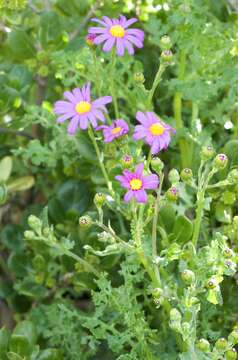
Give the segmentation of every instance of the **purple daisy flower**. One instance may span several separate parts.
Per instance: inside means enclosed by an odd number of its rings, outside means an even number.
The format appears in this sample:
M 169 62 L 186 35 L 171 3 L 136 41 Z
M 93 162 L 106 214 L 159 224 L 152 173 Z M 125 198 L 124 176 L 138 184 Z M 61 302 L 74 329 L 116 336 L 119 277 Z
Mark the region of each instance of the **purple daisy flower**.
M 134 55 L 134 50 L 133 45 L 139 48 L 143 47 L 144 36 L 144 32 L 138 28 L 128 29 L 129 26 L 138 21 L 135 17 L 128 20 L 127 21 L 126 17 L 121 15 L 118 19 L 111 19 L 107 16 L 103 16 L 101 20 L 94 18 L 91 20 L 98 23 L 103 27 L 90 27 L 88 31 L 92 34 L 97 34 L 97 36 L 94 40 L 94 44 L 98 45 L 104 42 L 103 51 L 105 52 L 109 52 L 115 44 L 118 56 L 123 56 L 126 48 L 130 55 Z
M 151 146 L 151 153 L 156 154 L 162 150 L 167 148 L 171 140 L 170 132 L 176 132 L 171 126 L 163 122 L 158 118 L 156 114 L 152 112 L 148 112 L 144 113 L 139 111 L 136 115 L 136 119 L 142 124 L 136 126 L 133 136 L 134 139 L 137 140 L 145 138 L 145 142 Z
M 116 138 L 118 138 L 128 133 L 129 129 L 128 124 L 122 119 L 118 119 L 114 121 L 113 122 L 110 126 L 102 125 L 98 127 L 97 126 L 97 130 L 102 130 L 103 132 L 104 138 L 104 142 L 111 142 Z
M 155 174 L 144 176 L 143 175 L 144 164 L 142 163 L 136 166 L 135 172 L 131 172 L 127 169 L 123 171 L 123 175 L 119 175 L 115 177 L 120 183 L 122 187 L 128 189 L 124 197 L 124 201 L 129 202 L 133 196 L 138 203 L 147 203 L 147 195 L 145 189 L 156 189 L 159 184 L 159 177 Z
M 64 92 L 64 97 L 69 101 L 58 101 L 55 103 L 54 110 L 55 114 L 60 115 L 57 120 L 60 124 L 68 119 L 71 119 L 67 129 L 69 134 L 74 135 L 78 127 L 85 130 L 88 126 L 88 122 L 90 122 L 94 128 L 97 127 L 97 119 L 105 123 L 105 120 L 103 112 L 107 112 L 105 105 L 112 101 L 112 96 L 107 96 L 101 97 L 92 102 L 90 95 L 90 82 L 82 87 L 82 89 L 78 88 L 73 89 L 72 92 L 68 91 Z

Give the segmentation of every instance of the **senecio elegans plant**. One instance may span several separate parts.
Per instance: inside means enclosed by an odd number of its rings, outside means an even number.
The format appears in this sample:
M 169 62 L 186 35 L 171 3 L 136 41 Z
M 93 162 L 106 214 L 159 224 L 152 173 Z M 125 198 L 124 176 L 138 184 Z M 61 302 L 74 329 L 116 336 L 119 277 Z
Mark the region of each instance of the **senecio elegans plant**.
M 101 3 L 96 1 L 92 12 L 98 15 L 91 20 L 87 36 L 77 56 L 71 49 L 59 51 L 61 41 L 55 28 L 57 24 L 53 12 L 46 13 L 40 35 L 46 48 L 39 50 L 37 59 L 25 58 L 25 62 L 36 70 L 40 88 L 54 86 L 56 101 L 44 101 L 37 107 L 25 104 L 26 112 L 23 117 L 20 112 L 22 127 L 40 125 L 46 130 L 45 145 L 33 137 L 27 147 L 21 146 L 13 152 L 34 165 L 31 177 L 21 175 L 13 180 L 11 156 L 3 157 L 0 162 L 0 205 L 5 204 L 12 195 L 32 188 L 36 181 L 48 203 L 37 212 L 33 207 L 24 214 L 24 243 L 11 240 L 20 237 L 23 231 L 7 229 L 1 233 L 3 244 L 12 251 L 8 261 L 9 272 L 0 253 L 0 265 L 12 283 L 12 289 L 0 287 L 0 295 L 7 293 L 9 304 L 25 305 L 14 317 L 17 324 L 11 333 L 3 327 L 0 331 L 0 360 L 187 360 L 232 360 L 237 358 L 238 330 L 237 291 L 237 258 L 238 222 L 236 202 L 238 195 L 238 169 L 230 148 L 234 143 L 217 151 L 210 143 L 211 138 L 217 139 L 217 147 L 227 142 L 227 134 L 223 137 L 217 125 L 228 107 L 232 117 L 236 119 L 237 106 L 233 104 L 237 91 L 233 74 L 224 64 L 231 64 L 237 53 L 237 39 L 232 39 L 232 45 L 218 49 L 225 42 L 228 29 L 222 33 L 214 20 L 214 34 L 207 15 L 205 26 L 203 1 L 176 1 L 176 11 L 170 15 L 169 24 L 163 24 L 163 34 L 156 35 L 159 30 L 152 15 L 142 30 L 137 18 L 99 16 Z M 155 75 L 151 82 L 144 78 L 140 56 L 145 66 L 150 63 L 150 47 L 143 49 L 147 42 L 159 45 L 161 51 Z M 25 1 L 0 1 L 5 6 L 25 6 Z M 200 129 L 199 116 L 208 122 L 212 113 L 217 119 Z M 60 13 L 70 11 L 71 1 L 60 7 Z M 61 175 L 61 185 L 56 184 L 54 191 L 49 190 Z M 175 67 L 178 73 L 176 78 L 168 79 Z M 191 126 L 183 123 L 192 112 Z M 16 48 L 18 42 L 12 34 L 10 40 Z M 172 34 L 170 23 L 180 30 Z M 49 71 L 54 72 L 54 80 L 50 79 Z M 182 113 L 182 99 L 187 103 Z M 64 32 L 63 42 L 70 41 Z M 207 35 L 206 41 L 200 36 L 203 32 Z M 191 34 L 196 45 L 191 47 Z M 139 5 L 146 14 L 142 0 Z M 18 30 L 16 39 L 23 34 Z M 47 75 L 50 80 L 45 87 Z M 27 43 L 25 36 L 21 44 Z M 190 4 L 194 12 L 190 14 Z
M 219 175 L 226 167 L 229 160 L 225 154 L 216 154 L 209 144 L 200 150 L 200 164 L 197 174 L 193 174 L 191 168 L 184 168 L 180 173 L 174 169 L 167 170 L 160 158 L 161 151 L 166 152 L 176 132 L 174 126 L 165 122 L 153 110 L 153 95 L 165 71 L 173 63 L 172 45 L 169 36 L 163 37 L 161 41 L 164 47 L 160 60 L 160 64 L 150 91 L 144 88 L 142 74 L 137 74 L 146 104 L 145 110 L 133 109 L 136 120 L 135 126 L 122 118 L 114 80 L 117 59 L 127 52 L 132 56 L 136 48 L 143 48 L 144 32 L 132 26 L 137 20 L 120 15 L 117 20 L 105 16 L 91 20 L 99 26 L 89 27 L 86 40 L 94 57 L 100 45 L 103 52 L 111 52 L 111 87 L 106 94 L 98 91 L 98 83 L 86 83 L 82 86 L 64 92 L 64 100 L 57 101 L 53 107 L 60 127 L 66 124 L 69 136 L 75 137 L 80 130 L 86 132 L 95 149 L 96 158 L 106 185 L 100 193 L 95 194 L 94 201 L 97 213 L 86 213 L 78 220 L 86 240 L 91 232 L 99 239 L 84 245 L 85 255 L 79 256 L 70 238 L 58 239 L 54 228 L 47 223 L 47 208 L 41 218 L 29 217 L 30 230 L 25 232 L 25 239 L 36 249 L 38 243 L 47 244 L 53 257 L 67 256 L 75 260 L 75 272 L 92 274 L 92 296 L 95 308 L 91 315 L 80 314 L 64 303 L 57 307 L 54 321 L 48 316 L 47 321 L 57 327 L 57 321 L 71 321 L 71 330 L 79 334 L 77 340 L 84 349 L 86 355 L 67 355 L 73 359 L 93 358 L 100 344 L 105 341 L 111 352 L 111 358 L 124 359 L 237 359 L 235 346 L 238 341 L 238 331 L 235 326 L 227 338 L 220 337 L 207 324 L 205 329 L 206 316 L 212 320 L 212 309 L 223 304 L 221 287 L 224 279 L 236 274 L 236 255 L 231 248 L 224 231 L 211 233 L 205 240 L 201 235 L 210 206 L 209 199 L 227 186 L 233 191 L 238 179 L 238 169 L 231 170 L 226 178 L 219 180 Z M 114 268 L 120 276 L 117 284 L 112 283 L 110 273 L 99 266 L 105 257 L 113 258 Z M 194 210 L 188 212 L 188 216 L 179 215 L 180 193 L 189 194 Z M 110 148 L 119 154 L 120 160 L 112 175 L 105 163 L 105 157 L 110 156 Z M 121 230 L 112 226 L 109 215 L 118 219 Z M 114 111 L 109 114 L 108 108 L 112 102 Z M 75 276 L 72 272 L 69 278 L 62 278 L 66 282 Z M 207 338 L 200 338 L 200 333 L 207 334 Z M 75 331 L 72 322 L 78 325 Z

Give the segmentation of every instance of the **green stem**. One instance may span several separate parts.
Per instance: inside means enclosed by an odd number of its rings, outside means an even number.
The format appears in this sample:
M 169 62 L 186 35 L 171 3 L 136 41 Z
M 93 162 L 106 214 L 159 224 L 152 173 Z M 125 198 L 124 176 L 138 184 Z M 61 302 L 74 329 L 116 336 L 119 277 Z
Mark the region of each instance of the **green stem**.
M 119 117 L 119 113 L 117 101 L 117 95 L 115 89 L 115 81 L 114 83 L 115 75 L 116 57 L 116 52 L 114 48 L 112 52 L 111 67 L 111 90 L 114 107 L 114 109 L 115 115 L 118 120 Z
M 182 129 L 184 126 L 182 118 L 182 93 L 178 91 L 177 91 L 174 96 L 174 115 L 177 129 Z M 182 167 L 184 168 L 189 166 L 189 152 L 188 145 L 185 139 L 183 138 L 182 137 L 179 141 L 180 152 L 181 154 Z M 178 80 L 182 81 L 183 80 L 185 75 L 186 59 L 186 54 L 183 50 L 181 53 L 179 66 L 178 73 Z
M 198 119 L 199 109 L 197 102 L 194 102 L 193 100 L 192 107 L 192 115 L 191 128 L 192 136 L 196 137 L 196 120 Z M 194 142 L 192 142 L 192 144 L 190 146 L 190 158 L 189 162 L 190 164 L 192 163 L 194 148 Z
M 148 105 L 151 106 L 153 97 L 156 89 L 159 84 L 160 81 L 162 77 L 162 75 L 165 70 L 166 66 L 164 64 L 160 64 L 160 65 L 157 72 L 156 76 L 155 76 L 153 84 L 151 90 L 149 91 L 148 100 Z
M 106 170 L 103 161 L 102 156 L 101 154 L 95 138 L 94 133 L 91 127 L 92 126 L 89 126 L 88 131 L 89 136 L 94 146 L 98 160 L 99 164 L 100 167 L 106 183 L 110 193 L 113 195 L 114 195 L 113 188 L 112 190 L 112 185 L 111 181 L 110 181 Z
M 83 259 L 69 250 L 65 251 L 64 249 L 65 256 L 66 255 L 72 258 L 82 265 L 86 270 L 87 268 L 89 272 L 91 272 L 98 277 L 100 276 L 100 274 L 93 266 Z

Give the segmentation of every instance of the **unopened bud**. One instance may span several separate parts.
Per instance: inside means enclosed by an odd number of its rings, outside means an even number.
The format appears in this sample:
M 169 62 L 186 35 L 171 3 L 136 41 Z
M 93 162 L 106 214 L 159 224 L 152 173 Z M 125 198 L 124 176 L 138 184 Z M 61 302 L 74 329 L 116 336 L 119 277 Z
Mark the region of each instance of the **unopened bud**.
M 134 73 L 133 77 L 135 82 L 139 84 L 143 84 L 145 82 L 145 78 L 143 73 L 141 72 L 138 72 Z
M 186 168 L 182 170 L 180 175 L 182 180 L 185 182 L 189 181 L 193 176 L 193 173 L 191 169 L 190 168 Z
M 51 233 L 51 229 L 49 227 L 45 227 L 42 232 L 45 237 L 48 237 Z
M 164 166 L 164 163 L 159 159 L 161 158 L 156 157 L 152 157 L 151 162 L 151 166 L 153 170 L 157 173 L 159 173 L 163 170 Z
M 128 168 L 132 166 L 133 164 L 133 157 L 129 155 L 127 155 L 127 154 L 123 156 L 121 161 L 122 165 L 124 168 Z
M 194 284 L 195 279 L 195 275 L 194 272 L 188 269 L 184 270 L 181 274 L 182 279 L 186 284 L 191 285 L 193 282 Z
M 97 207 L 101 208 L 104 204 L 106 200 L 106 195 L 102 193 L 96 193 L 94 197 L 94 202 Z
M 92 225 L 92 221 L 91 217 L 90 217 L 86 215 L 79 218 L 79 223 L 80 227 L 86 229 L 84 228 L 88 228 Z
M 203 339 L 201 339 L 197 342 L 196 346 L 200 351 L 205 352 L 209 352 L 210 350 L 210 344 L 207 340 L 202 338 Z
M 38 230 L 42 228 L 41 227 L 42 224 L 41 220 L 34 215 L 30 215 L 28 218 L 28 223 L 30 227 L 31 228 L 36 231 L 40 231 Z
M 181 314 L 176 308 L 172 308 L 170 311 L 170 320 L 176 322 L 180 322 L 182 318 Z
M 209 289 L 215 289 L 217 286 L 217 281 L 216 280 L 212 278 L 213 279 L 211 279 L 207 282 L 206 287 Z
M 200 152 L 201 157 L 203 160 L 207 160 L 211 159 L 214 155 L 215 153 L 213 147 L 211 145 L 207 145 L 207 146 L 202 147 L 201 154 Z
M 226 339 L 224 338 L 220 338 L 216 341 L 215 346 L 215 348 L 219 351 L 225 351 L 227 349 L 228 343 Z
M 228 337 L 228 341 L 233 345 L 236 345 L 238 342 L 238 330 L 236 330 L 238 329 L 234 330 L 230 333 Z
M 228 157 L 224 154 L 219 154 L 215 157 L 214 161 L 214 165 L 216 169 L 224 169 L 227 165 L 228 161 Z
M 94 43 L 95 37 L 96 39 L 96 34 L 87 34 L 86 38 L 85 39 L 85 40 L 87 44 L 87 45 L 91 47 L 95 45 Z
M 173 54 L 171 50 L 164 50 L 163 52 L 162 50 L 161 57 L 161 61 L 162 61 L 168 65 L 172 63 L 173 58 Z
M 171 201 L 175 201 L 177 200 L 179 196 L 179 192 L 177 188 L 173 186 L 172 188 L 171 186 L 171 188 L 167 190 L 166 195 L 167 199 Z
M 180 178 L 180 176 L 177 170 L 175 169 L 173 169 L 169 172 L 168 177 L 171 184 L 177 184 L 179 182 Z
M 233 349 L 228 349 L 230 350 L 226 351 L 225 355 L 225 359 L 228 360 L 233 360 L 237 359 L 237 352 L 235 348 L 231 348 Z
M 160 42 L 160 46 L 162 50 L 168 50 L 172 47 L 172 43 L 170 37 L 166 35 L 165 35 L 161 37 Z
M 27 230 L 24 232 L 24 236 L 26 240 L 30 240 L 34 239 L 35 235 L 35 233 L 33 231 Z
M 233 249 L 231 249 L 227 247 L 227 248 L 224 249 L 223 253 L 226 258 L 230 258 L 234 256 L 234 252 L 231 250 Z

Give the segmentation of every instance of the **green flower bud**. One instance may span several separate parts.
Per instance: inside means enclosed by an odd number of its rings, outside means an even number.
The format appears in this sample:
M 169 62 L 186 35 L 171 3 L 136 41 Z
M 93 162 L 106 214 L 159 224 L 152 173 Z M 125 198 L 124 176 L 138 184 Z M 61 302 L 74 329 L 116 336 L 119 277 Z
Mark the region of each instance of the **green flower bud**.
M 105 203 L 106 199 L 106 195 L 102 193 L 96 193 L 94 197 L 94 202 L 97 207 L 101 208 Z
M 178 189 L 177 188 L 173 186 L 172 188 L 171 186 L 171 188 L 167 190 L 166 195 L 167 199 L 170 201 L 176 201 L 178 199 L 179 195 Z
M 162 50 L 161 57 L 161 62 L 165 63 L 167 65 L 171 64 L 173 59 L 173 54 L 171 50 L 164 50 L 163 52 Z
M 7 198 L 7 188 L 5 184 L 0 184 L 0 205 L 2 205 L 6 202 Z
M 201 339 L 197 342 L 196 346 L 200 351 L 205 352 L 205 353 L 210 351 L 210 344 L 207 340 L 202 338 L 203 339 Z
M 47 77 L 49 73 L 49 69 L 48 66 L 45 65 L 41 65 L 43 66 L 40 66 L 38 70 L 38 74 L 43 77 Z
M 223 254 L 226 258 L 230 258 L 234 256 L 234 252 L 231 250 L 233 249 L 231 249 L 227 247 L 227 248 L 224 249 Z
M 177 170 L 175 169 L 173 169 L 169 172 L 168 177 L 171 184 L 177 184 L 179 182 L 180 178 L 180 176 Z
M 28 230 L 24 232 L 24 236 L 26 240 L 30 240 L 34 239 L 35 235 L 36 234 L 32 231 Z
M 230 334 L 229 333 L 228 340 L 231 344 L 236 345 L 238 342 L 238 329 L 233 330 Z
M 143 84 L 145 82 L 145 78 L 143 73 L 141 72 L 138 72 L 134 73 L 133 77 L 135 82 L 139 84 Z
M 170 37 L 166 35 L 165 35 L 161 37 L 160 42 L 160 46 L 162 50 L 168 50 L 172 47 L 172 43 Z
M 28 223 L 30 227 L 31 228 L 37 232 L 38 231 L 41 229 L 42 224 L 41 220 L 34 215 L 30 215 L 28 218 Z
M 170 320 L 176 322 L 180 322 L 182 318 L 182 317 L 181 313 L 175 308 L 172 308 L 170 311 Z
M 90 217 L 86 215 L 79 218 L 79 223 L 80 227 L 85 229 L 91 227 L 92 223 L 92 221 L 91 217 Z
M 217 286 L 217 281 L 214 279 L 212 278 L 207 282 L 206 287 L 209 289 L 215 289 Z
M 224 338 L 220 338 L 216 341 L 215 346 L 215 348 L 219 351 L 225 351 L 227 349 L 228 343 L 226 339 Z
M 215 157 L 214 161 L 214 165 L 216 169 L 223 169 L 227 166 L 228 160 L 227 156 L 224 154 L 219 154 Z
M 229 173 L 227 178 L 229 182 L 237 182 L 238 180 L 238 168 L 231 170 Z
M 185 182 L 189 181 L 193 176 L 193 173 L 191 169 L 190 168 L 186 168 L 182 170 L 180 175 L 182 180 Z
M 159 298 L 162 296 L 163 292 L 164 291 L 160 288 L 157 288 L 153 289 L 152 293 L 153 297 L 158 299 Z
M 159 159 L 161 158 L 156 157 L 152 157 L 151 162 L 151 166 L 153 170 L 157 173 L 159 173 L 163 170 L 164 166 L 164 163 Z
M 49 227 L 45 227 L 42 232 L 45 237 L 48 237 L 51 233 L 51 229 Z
M 192 285 L 190 284 L 194 283 L 195 279 L 195 275 L 194 272 L 188 269 L 185 270 L 181 273 L 181 277 L 184 282 L 189 285 Z
M 235 348 L 231 348 L 233 349 L 229 349 L 225 354 L 225 359 L 228 360 L 233 360 L 237 359 L 237 353 Z
M 211 159 L 214 155 L 215 152 L 214 151 L 213 147 L 210 145 L 209 145 L 202 147 L 202 149 L 200 155 L 203 160 L 207 160 Z
M 133 157 L 129 155 L 125 154 L 127 155 L 124 155 L 121 161 L 123 168 L 128 168 L 132 166 L 133 164 Z

